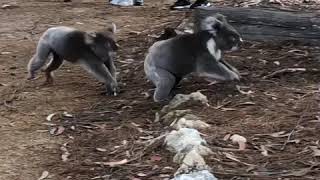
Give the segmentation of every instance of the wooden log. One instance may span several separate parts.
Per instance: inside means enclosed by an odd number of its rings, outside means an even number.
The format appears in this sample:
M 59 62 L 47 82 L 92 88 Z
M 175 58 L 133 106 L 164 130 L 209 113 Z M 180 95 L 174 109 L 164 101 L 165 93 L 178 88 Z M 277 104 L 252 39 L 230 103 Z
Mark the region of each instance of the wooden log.
M 231 25 L 232 25 L 237 29 L 244 39 L 248 40 L 261 41 L 280 41 L 293 40 L 314 45 L 320 45 L 320 14 L 316 12 L 312 13 L 308 12 L 308 13 L 277 10 L 264 9 L 242 8 L 220 7 L 222 8 L 214 7 L 210 7 L 208 8 L 200 8 L 196 9 L 193 16 L 195 25 L 194 30 L 197 31 L 200 21 L 205 17 L 216 13 L 220 13 L 226 16 Z

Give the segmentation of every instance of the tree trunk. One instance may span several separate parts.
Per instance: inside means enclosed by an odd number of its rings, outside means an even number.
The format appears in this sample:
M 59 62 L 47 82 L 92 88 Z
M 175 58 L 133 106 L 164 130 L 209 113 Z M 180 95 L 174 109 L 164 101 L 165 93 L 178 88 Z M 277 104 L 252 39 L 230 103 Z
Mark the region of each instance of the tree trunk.
M 196 10 L 194 14 L 195 26 L 196 31 L 199 27 L 199 22 L 205 17 L 216 13 L 220 13 L 226 16 L 230 24 L 234 26 L 239 32 L 242 35 L 243 39 L 249 40 L 262 41 L 276 41 L 295 40 L 314 45 L 320 45 L 320 14 L 315 12 L 316 13 L 309 13 L 293 12 L 277 10 L 256 9 L 248 8 L 229 8 L 231 7 L 217 8 L 212 7 L 208 8 L 200 8 Z

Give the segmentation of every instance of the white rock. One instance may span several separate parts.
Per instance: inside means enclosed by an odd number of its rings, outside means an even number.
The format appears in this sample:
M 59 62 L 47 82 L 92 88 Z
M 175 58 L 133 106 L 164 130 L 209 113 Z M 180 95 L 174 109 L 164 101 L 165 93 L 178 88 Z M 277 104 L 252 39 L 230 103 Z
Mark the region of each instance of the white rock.
M 172 109 L 174 109 L 181 105 L 182 104 L 191 100 L 194 101 L 198 101 L 203 104 L 209 106 L 207 97 L 200 92 L 198 91 L 190 94 L 178 94 L 171 100 L 169 104 L 163 107 L 162 112 L 167 112 Z
M 167 146 L 168 150 L 173 152 L 176 153 L 183 152 L 181 151 L 187 152 L 197 146 L 202 146 L 206 144 L 206 142 L 205 140 L 201 138 L 200 134 L 197 130 L 193 129 L 186 128 L 182 128 L 177 131 L 175 130 L 171 132 L 167 135 L 165 139 L 165 143 Z
M 186 115 L 191 113 L 191 110 L 187 109 L 188 110 L 173 110 L 169 112 L 160 118 L 163 119 L 164 123 L 169 124 L 170 124 L 175 121 L 182 117 L 186 116 Z
M 217 180 L 217 178 L 207 170 L 201 170 L 203 171 L 199 171 L 193 172 L 189 174 L 182 174 L 177 176 L 173 179 L 171 180 Z
M 125 6 L 132 6 L 134 4 L 133 0 L 112 0 L 110 3 L 114 5 Z
M 181 164 L 181 165 L 175 174 L 180 174 L 185 173 L 190 171 L 190 169 L 195 169 L 199 170 L 208 169 L 210 168 L 206 165 L 206 163 L 203 157 L 200 155 L 198 151 L 194 149 L 195 150 L 192 150 L 184 156 L 180 155 L 180 153 L 176 154 L 176 155 L 174 158 L 174 162 L 177 163 Z
M 195 120 L 187 119 L 184 117 L 182 118 L 180 118 L 177 123 L 176 123 L 172 126 L 176 129 L 187 128 L 202 129 L 205 129 L 210 127 L 210 125 L 200 120 Z

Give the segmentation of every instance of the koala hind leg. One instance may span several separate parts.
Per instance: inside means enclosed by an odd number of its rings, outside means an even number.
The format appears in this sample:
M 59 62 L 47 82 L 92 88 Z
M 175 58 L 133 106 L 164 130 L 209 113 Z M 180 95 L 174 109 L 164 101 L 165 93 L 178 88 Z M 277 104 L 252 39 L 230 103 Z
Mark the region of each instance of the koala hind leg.
M 48 64 L 47 68 L 44 70 L 46 77 L 46 83 L 48 84 L 52 84 L 53 82 L 52 71 L 56 70 L 57 69 L 61 66 L 63 62 L 63 58 L 62 58 L 57 54 L 54 52 L 53 53 L 53 57 L 52 61 Z
M 108 95 L 116 95 L 118 91 L 118 88 L 117 81 L 113 78 L 108 69 L 103 62 L 98 59 L 90 58 L 91 59 L 80 60 L 80 63 L 84 69 L 88 71 L 91 74 L 97 79 L 101 82 L 105 83 Z
M 174 75 L 167 71 L 163 69 L 156 69 L 151 77 L 149 77 L 155 85 L 156 87 L 154 94 L 154 98 L 153 96 L 155 102 L 160 102 L 160 103 L 169 101 L 173 98 L 172 90 L 176 84 L 176 78 Z

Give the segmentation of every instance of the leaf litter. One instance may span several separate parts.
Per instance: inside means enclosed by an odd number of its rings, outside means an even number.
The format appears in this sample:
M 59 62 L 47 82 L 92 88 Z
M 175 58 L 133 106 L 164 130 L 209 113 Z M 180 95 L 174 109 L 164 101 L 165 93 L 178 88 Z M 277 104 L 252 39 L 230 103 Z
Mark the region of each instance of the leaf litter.
M 301 124 L 305 127 L 312 126 L 307 123 L 319 110 L 314 94 L 297 100 L 295 91 L 286 87 L 303 88 L 306 92 L 311 91 L 310 85 L 316 81 L 317 72 L 306 71 L 300 74 L 301 71 L 276 74 L 275 78 L 260 79 L 268 72 L 275 72 L 275 64 L 267 63 L 261 67 L 261 62 L 254 62 L 253 59 L 259 59 L 262 51 L 265 58 L 276 59 L 279 63 L 278 69 L 292 68 L 292 64 L 301 64 L 297 67 L 309 69 L 315 66 L 311 59 L 305 62 L 305 58 L 310 58 L 309 53 L 304 58 L 303 51 L 307 49 L 303 47 L 280 46 L 281 48 L 276 45 L 258 44 L 252 47 L 245 46 L 241 53 L 236 52 L 232 55 L 239 59 L 233 63 L 242 71 L 250 72 L 250 75 L 244 75 L 244 82 L 240 82 L 240 89 L 225 87 L 228 85 L 215 84 L 208 88 L 207 83 L 185 82 L 183 91 L 193 91 L 200 88 L 209 90 L 204 92 L 209 96 L 208 103 L 213 104 L 225 99 L 230 103 L 218 108 L 193 106 L 188 108 L 200 115 L 205 122 L 209 123 L 211 127 L 204 130 L 205 138 L 213 152 L 206 160 L 219 179 L 240 179 L 244 176 L 254 179 L 272 178 L 273 179 L 312 176 L 316 177 L 319 173 L 316 166 L 310 165 L 310 163 L 318 164 L 318 150 L 315 142 L 320 138 L 316 130 L 295 130 L 296 124 L 301 117 Z M 170 162 L 172 158 L 164 148 L 161 140 L 153 141 L 152 137 L 158 137 L 167 129 L 159 121 L 153 122 L 155 110 L 162 108 L 153 104 L 150 99 L 146 99 L 143 94 L 126 91 L 124 100 L 116 102 L 108 101 L 95 106 L 90 113 L 77 112 L 73 115 L 78 118 L 59 117 L 59 122 L 56 121 L 56 116 L 52 120 L 54 124 L 64 126 L 66 134 L 72 134 L 75 138 L 65 149 L 68 155 L 67 159 L 72 165 L 66 167 L 68 173 L 76 177 L 97 174 L 102 176 L 109 173 L 112 178 L 125 179 L 129 177 L 141 178 L 137 174 L 151 176 L 155 179 L 161 177 L 169 178 L 178 167 Z M 232 133 L 225 142 L 223 138 L 227 132 L 236 132 L 250 141 L 246 141 L 245 151 L 240 151 L 239 141 L 235 141 L 239 149 L 235 148 L 230 139 Z M 132 67 L 124 77 L 124 81 L 128 81 L 128 77 L 143 78 L 142 74 L 136 73 L 136 62 L 132 62 Z M 135 81 L 136 84 L 127 82 L 128 88 L 135 90 L 142 87 L 153 88 L 142 81 Z M 129 102 L 138 99 L 142 103 L 123 110 Z M 129 35 L 135 40 L 144 43 L 145 37 Z M 112 113 L 108 114 L 94 113 L 105 111 L 122 111 L 116 115 Z M 107 153 L 98 153 L 97 147 L 105 149 Z M 122 48 L 129 48 L 136 46 L 136 44 L 123 45 Z M 143 56 L 138 54 L 132 59 L 143 59 Z M 288 143 L 285 149 L 280 149 L 286 141 L 294 143 Z M 271 100 L 266 94 L 274 94 L 275 99 Z M 76 127 L 73 132 L 66 131 L 72 126 Z M 296 53 L 298 58 L 288 56 Z M 247 62 L 246 56 L 253 56 Z M 109 149 L 117 151 L 109 154 Z M 162 158 L 154 158 L 155 153 Z M 289 51 L 296 48 L 302 51 Z M 153 170 L 155 164 L 160 167 Z M 127 141 L 124 146 L 122 142 L 124 139 Z M 309 115 L 300 117 L 302 113 Z M 286 101 L 293 98 L 295 101 Z M 173 14 L 175 19 L 177 14 Z M 281 59 L 276 57 L 286 57 Z M 316 123 L 311 123 L 313 127 Z M 71 153 L 76 155 L 71 157 Z M 79 167 L 74 167 L 74 163 Z M 135 123 L 128 126 L 131 122 Z

